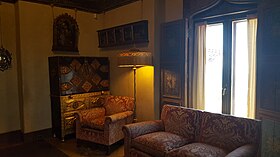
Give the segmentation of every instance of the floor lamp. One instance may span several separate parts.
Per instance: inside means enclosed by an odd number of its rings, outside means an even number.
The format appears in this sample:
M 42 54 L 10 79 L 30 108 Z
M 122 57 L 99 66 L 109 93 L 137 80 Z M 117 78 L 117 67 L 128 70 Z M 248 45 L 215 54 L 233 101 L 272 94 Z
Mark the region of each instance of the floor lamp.
M 134 82 L 133 86 L 134 90 L 134 120 L 137 121 L 136 114 L 136 69 L 144 66 L 148 66 L 152 65 L 152 54 L 149 52 L 141 51 L 138 49 L 131 49 L 131 50 L 124 52 L 120 53 L 118 56 L 118 67 L 123 68 L 132 68 L 133 70 Z

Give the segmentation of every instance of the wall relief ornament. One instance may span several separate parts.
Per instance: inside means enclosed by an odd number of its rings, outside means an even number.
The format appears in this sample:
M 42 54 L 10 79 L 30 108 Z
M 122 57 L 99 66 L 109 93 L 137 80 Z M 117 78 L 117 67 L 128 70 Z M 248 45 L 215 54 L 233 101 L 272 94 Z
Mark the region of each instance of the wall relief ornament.
M 11 53 L 6 49 L 2 47 L 0 49 L 0 70 L 3 71 L 8 69 L 11 65 L 12 60 Z
M 79 29 L 76 20 L 72 17 L 66 13 L 59 16 L 55 19 L 54 18 L 53 29 L 53 44 L 52 51 L 64 52 L 65 51 L 69 52 L 78 53 L 78 47 Z

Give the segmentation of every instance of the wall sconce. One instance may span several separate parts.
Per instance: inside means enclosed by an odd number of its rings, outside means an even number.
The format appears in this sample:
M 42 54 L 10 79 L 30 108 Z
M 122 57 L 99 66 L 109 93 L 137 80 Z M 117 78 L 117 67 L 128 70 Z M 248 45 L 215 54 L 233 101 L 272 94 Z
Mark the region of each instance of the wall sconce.
M 118 67 L 123 68 L 132 68 L 134 72 L 134 87 L 133 85 L 134 91 L 134 121 L 137 121 L 136 116 L 136 69 L 145 66 L 151 66 L 152 64 L 152 54 L 149 52 L 141 51 L 138 49 L 132 49 L 126 52 L 123 52 L 118 55 Z

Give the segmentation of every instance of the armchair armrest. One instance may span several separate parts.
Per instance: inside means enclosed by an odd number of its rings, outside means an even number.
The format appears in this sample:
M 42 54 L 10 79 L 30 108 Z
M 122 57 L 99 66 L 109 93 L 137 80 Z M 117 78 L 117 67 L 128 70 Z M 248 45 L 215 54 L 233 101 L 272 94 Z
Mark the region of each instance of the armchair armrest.
M 257 150 L 255 146 L 251 144 L 246 144 L 248 145 L 244 145 L 240 147 L 239 147 L 228 154 L 226 157 L 253 157 L 257 156 Z
M 133 111 L 126 111 L 124 112 L 123 112 L 115 114 L 108 116 L 105 117 L 105 123 L 110 123 L 115 122 L 119 120 L 124 119 L 128 117 L 133 115 Z
M 163 131 L 164 130 L 164 126 L 163 125 L 162 120 L 154 120 L 152 121 L 148 121 L 135 123 L 127 125 L 126 125 L 122 128 L 124 133 L 126 137 L 131 138 L 135 138 L 135 137 L 150 133 L 159 131 Z

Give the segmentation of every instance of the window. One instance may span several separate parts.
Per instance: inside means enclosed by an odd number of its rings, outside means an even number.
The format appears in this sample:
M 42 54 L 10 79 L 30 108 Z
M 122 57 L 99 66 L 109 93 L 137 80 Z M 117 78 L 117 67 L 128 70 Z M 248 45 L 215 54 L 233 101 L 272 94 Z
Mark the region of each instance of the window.
M 210 112 L 231 114 L 237 116 L 254 118 L 255 108 L 256 60 L 256 37 L 257 19 L 252 19 L 235 19 L 216 22 L 212 22 L 208 24 L 198 24 L 196 27 L 196 36 L 194 62 L 193 95 L 194 102 L 197 104 L 196 108 L 205 110 Z

